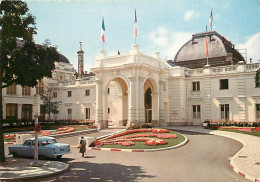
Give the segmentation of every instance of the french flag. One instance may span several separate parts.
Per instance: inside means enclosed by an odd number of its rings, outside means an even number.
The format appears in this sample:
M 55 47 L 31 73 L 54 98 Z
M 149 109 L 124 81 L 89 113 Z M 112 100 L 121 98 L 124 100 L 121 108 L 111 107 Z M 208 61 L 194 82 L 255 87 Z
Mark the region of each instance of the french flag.
M 105 42 L 105 29 L 104 18 L 103 16 L 102 23 L 101 35 L 101 39 L 104 44 Z
M 134 25 L 135 33 L 135 38 L 137 38 L 137 20 L 136 9 L 135 11 L 135 21 Z
M 212 11 L 211 9 L 211 13 L 209 21 L 209 23 L 212 30 L 213 15 Z

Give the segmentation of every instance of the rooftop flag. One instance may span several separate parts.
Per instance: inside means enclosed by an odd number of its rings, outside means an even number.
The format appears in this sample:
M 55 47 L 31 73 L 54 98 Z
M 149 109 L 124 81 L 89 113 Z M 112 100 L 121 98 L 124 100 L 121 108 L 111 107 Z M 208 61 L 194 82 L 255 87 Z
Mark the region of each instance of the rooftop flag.
M 207 61 L 207 65 L 209 65 L 208 62 L 208 43 L 207 30 L 207 24 L 206 27 L 206 55 Z
M 209 23 L 212 31 L 212 29 L 213 16 L 212 10 L 211 9 L 211 13 L 209 21 Z
M 104 18 L 103 16 L 102 23 L 101 35 L 101 39 L 104 44 L 105 42 L 105 29 Z
M 136 9 L 135 11 L 135 21 L 134 25 L 135 35 L 135 40 L 137 37 L 137 20 Z

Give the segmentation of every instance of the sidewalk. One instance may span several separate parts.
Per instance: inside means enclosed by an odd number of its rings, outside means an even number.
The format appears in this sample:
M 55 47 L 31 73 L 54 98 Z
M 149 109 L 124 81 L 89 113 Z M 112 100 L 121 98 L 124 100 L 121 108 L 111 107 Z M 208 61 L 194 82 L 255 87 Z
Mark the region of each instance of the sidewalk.
M 69 165 L 61 162 L 55 161 L 39 161 L 40 166 L 38 167 L 31 167 L 30 165 L 33 161 L 33 159 L 17 158 L 12 158 L 8 157 L 10 158 L 6 158 L 6 162 L 2 164 L 0 164 L 0 181 L 19 181 L 24 180 L 24 181 L 41 177 L 45 177 L 55 175 L 66 171 L 69 169 Z
M 252 135 L 241 134 L 233 132 L 230 132 L 215 130 L 204 129 L 203 127 L 199 126 L 180 126 L 176 127 L 167 127 L 170 129 L 183 130 L 187 131 L 191 131 L 209 134 L 222 136 L 234 139 L 239 141 L 245 146 L 231 158 L 230 163 L 231 168 L 237 173 L 245 178 L 255 182 L 259 182 L 260 180 L 260 137 L 250 136 Z
M 30 165 L 33 161 L 33 159 L 21 158 L 6 157 L 6 162 L 4 163 L 0 163 L 0 181 L 24 181 L 32 179 L 34 179 L 42 177 L 46 177 L 58 174 L 66 171 L 69 170 L 69 165 L 65 163 L 57 161 L 51 161 L 39 160 L 40 167 L 31 167 L 31 165 Z M 123 129 L 105 129 L 107 130 L 102 130 L 98 132 L 94 132 L 97 130 L 95 130 L 84 132 L 76 132 L 69 134 L 72 135 L 77 135 L 88 134 L 88 136 L 93 136 L 97 137 L 110 134 L 121 130 Z M 63 136 L 59 136 L 57 137 L 61 137 Z

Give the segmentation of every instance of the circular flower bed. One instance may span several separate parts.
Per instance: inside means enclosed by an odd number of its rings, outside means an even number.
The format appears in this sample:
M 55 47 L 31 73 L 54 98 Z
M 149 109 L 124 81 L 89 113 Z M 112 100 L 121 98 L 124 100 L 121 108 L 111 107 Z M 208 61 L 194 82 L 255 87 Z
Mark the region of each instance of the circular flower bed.
M 130 146 L 135 145 L 135 142 L 145 142 L 142 144 L 149 146 L 165 145 L 169 142 L 163 139 L 172 139 L 177 138 L 179 137 L 175 134 L 171 134 L 169 130 L 165 129 L 137 129 L 133 130 L 128 130 L 124 132 L 116 134 L 100 140 L 96 140 L 94 143 L 94 147 L 99 147 L 107 145 L 113 145 Z

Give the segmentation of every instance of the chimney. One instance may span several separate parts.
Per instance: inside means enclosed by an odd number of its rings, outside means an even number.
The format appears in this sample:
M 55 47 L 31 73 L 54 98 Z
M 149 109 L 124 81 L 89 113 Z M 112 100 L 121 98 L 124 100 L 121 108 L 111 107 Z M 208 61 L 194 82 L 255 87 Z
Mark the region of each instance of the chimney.
M 78 56 L 78 77 L 82 77 L 80 76 L 84 75 L 84 51 L 82 51 L 82 42 L 78 42 L 80 43 L 80 50 L 77 52 Z

